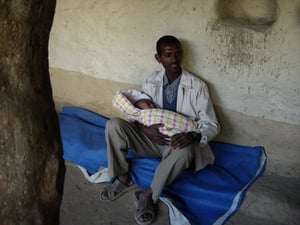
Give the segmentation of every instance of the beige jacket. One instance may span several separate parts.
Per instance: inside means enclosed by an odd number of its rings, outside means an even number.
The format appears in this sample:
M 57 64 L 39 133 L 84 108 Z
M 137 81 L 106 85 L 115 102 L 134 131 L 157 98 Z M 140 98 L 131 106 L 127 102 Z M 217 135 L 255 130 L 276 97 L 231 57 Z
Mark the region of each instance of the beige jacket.
M 196 154 L 195 159 L 195 169 L 196 171 L 214 162 L 214 155 L 208 143 L 211 140 L 219 133 L 220 129 L 210 97 L 207 85 L 202 80 L 183 69 L 178 91 L 177 98 L 177 112 L 189 117 L 196 122 L 197 131 L 195 132 L 201 133 L 202 137 L 199 144 L 195 144 L 195 150 Z M 163 71 L 156 71 L 150 75 L 142 86 L 142 91 L 151 97 L 154 102 L 160 107 L 162 108 L 163 102 L 163 77 L 166 71 L 162 70 Z

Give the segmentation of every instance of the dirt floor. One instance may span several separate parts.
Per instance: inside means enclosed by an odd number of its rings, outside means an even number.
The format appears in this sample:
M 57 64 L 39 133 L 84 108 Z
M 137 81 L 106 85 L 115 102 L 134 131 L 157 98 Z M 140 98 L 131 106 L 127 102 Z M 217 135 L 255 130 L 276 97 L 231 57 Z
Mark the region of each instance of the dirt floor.
M 128 193 L 113 202 L 104 203 L 97 199 L 100 192 L 106 184 L 95 184 L 86 180 L 78 167 L 70 163 L 66 163 L 66 172 L 63 198 L 60 212 L 60 225 L 135 225 L 136 223 L 134 219 L 135 207 L 133 203 L 132 196 L 134 191 Z M 293 180 L 285 178 L 284 180 L 276 179 L 270 174 L 266 174 L 253 184 L 247 193 L 242 205 L 238 212 L 225 224 L 228 225 L 294 225 L 299 224 L 299 195 L 299 180 Z M 158 213 L 157 218 L 153 225 L 169 225 L 168 208 L 164 203 L 159 202 L 158 207 Z M 281 191 L 285 189 L 290 191 Z
M 136 223 L 134 219 L 135 208 L 132 197 L 134 191 L 130 192 L 116 200 L 112 202 L 104 203 L 98 200 L 99 193 L 106 184 L 94 184 L 86 180 L 79 169 L 74 165 L 66 162 L 66 167 L 67 167 L 65 179 L 63 199 L 61 206 L 60 217 L 60 225 L 135 225 Z M 158 202 L 158 214 L 154 225 L 168 225 L 168 209 L 163 202 Z

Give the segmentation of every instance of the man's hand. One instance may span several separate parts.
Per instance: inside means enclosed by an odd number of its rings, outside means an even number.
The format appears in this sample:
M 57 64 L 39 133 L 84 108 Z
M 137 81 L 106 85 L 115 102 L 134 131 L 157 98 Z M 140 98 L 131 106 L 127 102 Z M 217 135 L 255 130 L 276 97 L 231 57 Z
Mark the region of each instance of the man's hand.
M 186 133 L 180 133 L 176 134 L 171 137 L 171 147 L 174 149 L 178 148 L 180 149 L 188 145 L 194 143 L 192 142 L 199 141 L 201 138 L 201 134 L 197 134 L 194 132 L 190 132 Z
M 170 136 L 163 134 L 159 131 L 159 128 L 164 126 L 164 124 L 155 124 L 150 126 L 146 126 L 140 123 L 136 122 L 136 124 L 143 133 L 150 139 L 156 143 L 160 145 L 162 145 L 166 146 L 170 145 Z

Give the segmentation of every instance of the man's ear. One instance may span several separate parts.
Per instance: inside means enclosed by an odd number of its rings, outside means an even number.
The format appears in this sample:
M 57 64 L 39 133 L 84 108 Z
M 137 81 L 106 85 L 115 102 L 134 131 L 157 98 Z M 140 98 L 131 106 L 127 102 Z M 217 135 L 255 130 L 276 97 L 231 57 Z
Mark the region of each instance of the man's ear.
M 156 53 L 155 55 L 154 55 L 156 60 L 157 60 L 158 63 L 161 63 L 161 60 L 160 55 Z

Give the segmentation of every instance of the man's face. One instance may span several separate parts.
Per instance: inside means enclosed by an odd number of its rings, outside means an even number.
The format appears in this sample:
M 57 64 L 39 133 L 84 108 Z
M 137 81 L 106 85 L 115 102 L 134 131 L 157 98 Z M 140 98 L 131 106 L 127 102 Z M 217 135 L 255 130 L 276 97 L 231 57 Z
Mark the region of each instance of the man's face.
M 160 54 L 156 54 L 155 57 L 158 62 L 162 64 L 165 69 L 167 73 L 181 73 L 182 50 L 183 49 L 176 43 L 168 43 L 162 45 L 160 51 L 161 49 Z

